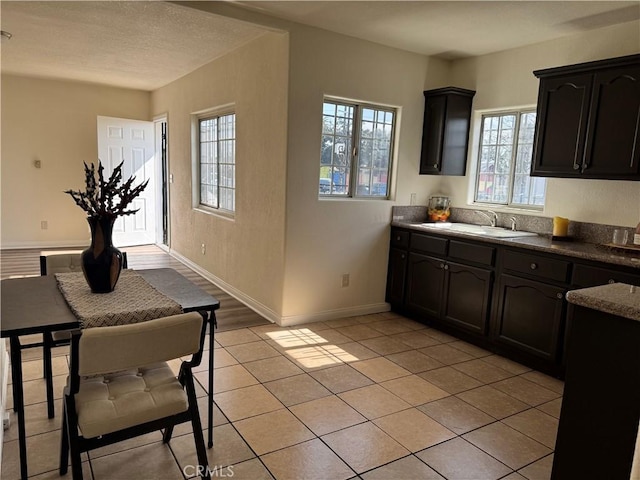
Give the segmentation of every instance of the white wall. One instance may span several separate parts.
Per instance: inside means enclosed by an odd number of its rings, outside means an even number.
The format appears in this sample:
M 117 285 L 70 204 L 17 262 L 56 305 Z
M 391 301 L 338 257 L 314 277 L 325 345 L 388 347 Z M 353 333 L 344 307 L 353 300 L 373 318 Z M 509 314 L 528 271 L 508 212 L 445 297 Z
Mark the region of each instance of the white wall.
M 168 114 L 169 165 L 175 181 L 170 186 L 171 249 L 203 270 L 224 287 L 268 317 L 277 318 L 281 309 L 284 256 L 286 151 L 288 52 L 288 35 L 280 33 L 269 33 L 168 85 L 152 92 L 153 115 Z M 193 113 L 235 103 L 236 125 L 236 210 L 234 219 L 197 211 L 192 206 L 192 141 L 191 122 Z M 206 243 L 206 254 L 201 253 L 201 243 Z
M 386 309 L 384 302 L 391 208 L 395 204 L 408 204 L 411 192 L 423 193 L 431 180 L 417 175 L 421 148 L 423 105 L 423 89 L 426 78 L 441 82 L 448 68 L 447 62 L 431 61 L 425 57 L 313 28 L 294 26 L 291 31 L 288 152 L 286 262 L 282 315 L 284 324 Z M 393 173 L 394 200 L 319 200 L 317 191 L 319 167 L 322 104 L 324 94 L 400 108 L 397 148 L 397 167 Z M 344 273 L 350 273 L 350 285 L 345 289 L 340 285 Z
M 84 213 L 63 190 L 80 189 L 84 187 L 83 161 L 97 163 L 97 115 L 145 120 L 149 120 L 150 94 L 146 92 L 71 82 L 2 75 L 1 97 L 2 131 L 1 160 L 1 232 L 0 242 L 3 248 L 71 246 L 89 245 L 89 230 Z M 33 162 L 37 159 L 41 161 L 42 168 L 35 169 Z M 48 230 L 41 230 L 41 221 L 48 221 Z
M 470 59 L 453 62 L 451 80 L 454 85 L 477 90 L 473 105 L 474 111 L 536 105 L 539 81 L 531 71 L 547 68 L 632 54 L 640 52 L 640 22 L 636 21 L 565 37 L 556 40 Z M 541 215 L 550 217 L 558 215 L 577 221 L 634 227 L 640 219 L 640 182 L 548 178 L 545 208 Z M 451 195 L 453 206 L 467 206 L 467 194 L 469 190 L 470 172 L 474 169 L 476 152 L 471 148 L 466 177 L 451 177 L 442 179 L 439 188 Z M 478 144 L 478 136 L 476 131 L 471 137 L 471 145 Z M 474 116 L 479 129 L 480 113 Z

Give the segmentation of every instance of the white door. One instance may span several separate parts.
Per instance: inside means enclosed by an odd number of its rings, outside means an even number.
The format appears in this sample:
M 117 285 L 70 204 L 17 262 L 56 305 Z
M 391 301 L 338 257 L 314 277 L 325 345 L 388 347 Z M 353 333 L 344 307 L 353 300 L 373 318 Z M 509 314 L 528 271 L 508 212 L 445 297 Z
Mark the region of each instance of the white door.
M 154 126 L 153 122 L 98 116 L 97 120 L 98 134 L 98 155 L 104 167 L 104 173 L 105 179 L 109 177 L 115 167 L 124 161 L 122 172 L 123 182 L 133 175 L 136 177 L 134 184 L 140 184 L 149 178 L 149 183 L 145 190 L 130 204 L 129 209 L 140 209 L 135 214 L 118 217 L 113 230 L 113 244 L 117 247 L 137 245 L 152 244 L 156 243 L 156 217 L 155 198 L 156 184 L 154 146 Z

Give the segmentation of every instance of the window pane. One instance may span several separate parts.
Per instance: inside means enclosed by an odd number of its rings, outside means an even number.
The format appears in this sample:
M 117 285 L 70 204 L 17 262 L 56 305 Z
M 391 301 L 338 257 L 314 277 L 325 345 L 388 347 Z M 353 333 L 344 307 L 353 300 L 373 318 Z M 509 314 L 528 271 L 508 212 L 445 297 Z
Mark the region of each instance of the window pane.
M 358 169 L 358 180 L 356 195 L 361 196 L 369 196 L 386 197 L 388 193 L 388 174 L 391 163 L 391 146 L 394 116 L 393 112 L 368 108 L 362 108 L 362 115 L 359 148 L 357 161 Z
M 334 167 L 332 173 L 332 183 L 331 194 L 345 195 L 348 194 L 349 168 Z
M 346 195 L 348 191 L 348 178 L 351 165 L 354 107 L 350 105 L 331 102 L 323 102 L 323 132 L 321 144 L 320 175 L 319 187 L 318 191 L 320 195 Z
M 543 206 L 546 186 L 546 180 L 543 178 L 531 178 L 529 175 L 531 168 L 536 115 L 535 112 L 527 112 L 521 114 L 518 135 L 514 184 L 514 195 L 511 203 L 519 205 L 528 205 Z
M 231 211 L 235 211 L 235 113 L 211 118 L 199 120 L 200 176 L 200 204 L 213 208 L 221 208 Z
M 545 178 L 532 180 L 529 176 L 533 151 L 533 139 L 535 131 L 536 112 L 518 112 L 483 116 L 482 120 L 479 151 L 478 168 L 475 201 L 487 203 L 525 205 L 544 205 Z

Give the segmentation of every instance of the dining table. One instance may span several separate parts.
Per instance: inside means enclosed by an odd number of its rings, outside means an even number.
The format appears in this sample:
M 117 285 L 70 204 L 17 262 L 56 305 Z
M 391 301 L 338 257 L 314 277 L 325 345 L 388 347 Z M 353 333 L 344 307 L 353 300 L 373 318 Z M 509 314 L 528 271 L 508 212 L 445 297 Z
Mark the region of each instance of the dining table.
M 28 474 L 22 367 L 22 347 L 20 337 L 35 334 L 50 334 L 54 332 L 81 328 L 81 321 L 70 307 L 59 287 L 56 277 L 51 275 L 5 279 L 0 282 L 0 338 L 9 338 L 10 344 L 11 371 L 13 382 L 13 408 L 17 416 L 21 479 L 27 480 Z M 215 312 L 220 308 L 220 302 L 214 297 L 172 268 L 134 270 L 153 288 L 179 305 L 184 313 L 195 311 L 202 313 L 207 318 L 209 333 L 208 389 L 208 447 L 213 448 L 213 412 L 214 330 L 217 325 Z M 94 295 L 110 295 L 115 305 L 119 302 L 119 292 L 117 284 L 113 292 Z M 155 305 L 149 304 L 149 310 L 153 309 Z

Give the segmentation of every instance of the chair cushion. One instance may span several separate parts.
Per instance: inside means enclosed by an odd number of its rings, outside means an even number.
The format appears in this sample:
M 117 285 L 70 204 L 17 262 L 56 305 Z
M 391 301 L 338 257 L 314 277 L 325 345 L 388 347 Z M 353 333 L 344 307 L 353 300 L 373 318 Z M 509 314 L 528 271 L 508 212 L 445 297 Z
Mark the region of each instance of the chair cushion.
M 188 401 L 186 393 L 167 363 L 163 362 L 149 366 L 123 372 L 81 379 L 80 391 L 75 397 L 79 428 L 85 438 L 91 438 L 183 412 L 188 409 Z

